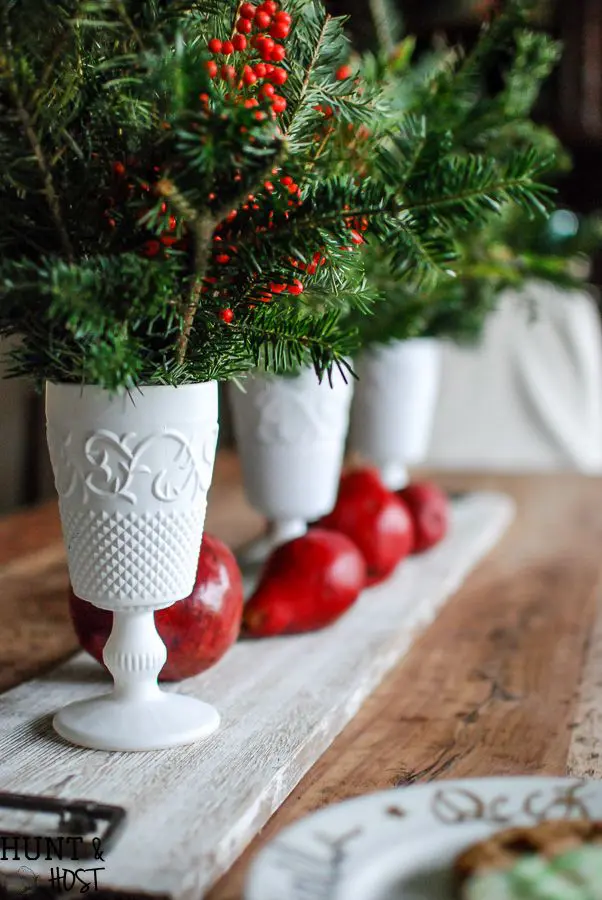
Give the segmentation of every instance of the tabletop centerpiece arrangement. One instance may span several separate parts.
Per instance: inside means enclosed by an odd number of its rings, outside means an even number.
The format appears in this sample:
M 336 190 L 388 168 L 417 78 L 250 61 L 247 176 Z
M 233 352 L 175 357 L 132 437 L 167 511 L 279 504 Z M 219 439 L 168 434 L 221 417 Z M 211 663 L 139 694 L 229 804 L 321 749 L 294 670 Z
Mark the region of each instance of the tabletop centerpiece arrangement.
M 114 692 L 69 706 L 56 714 L 55 727 L 63 737 L 85 746 L 126 750 L 151 749 L 191 741 L 216 729 L 220 717 L 207 703 L 159 691 L 156 677 L 165 660 L 165 648 L 155 632 L 154 611 L 187 596 L 193 586 L 217 439 L 217 383 L 261 365 L 270 370 L 304 360 L 319 376 L 348 367 L 349 336 L 336 309 L 339 294 L 364 306 L 362 280 L 348 252 L 348 207 L 357 201 L 358 189 L 349 178 L 308 185 L 304 196 L 292 176 L 295 157 L 310 140 L 318 114 L 307 102 L 313 55 L 322 43 L 336 51 L 336 30 L 319 3 L 282 9 L 276 4 L 130 2 L 64 2 L 4 8 L 0 100 L 3 114 L 1 198 L 6 215 L 0 228 L 0 334 L 13 338 L 13 372 L 47 384 L 48 437 L 73 588 L 79 597 L 114 612 L 113 630 L 103 657 L 115 680 Z M 319 82 L 325 102 L 336 102 L 350 122 L 362 117 L 362 104 L 345 100 L 345 86 L 333 77 Z M 324 264 L 301 278 L 296 261 L 310 246 Z M 387 190 L 373 188 L 384 221 L 391 204 Z M 297 302 L 305 287 L 316 302 Z
M 455 230 L 480 220 L 482 212 L 510 201 L 539 209 L 546 191 L 537 181 L 542 162 L 531 149 L 510 153 L 500 166 L 470 151 L 461 159 L 430 129 L 428 117 L 387 125 L 390 115 L 380 84 L 361 83 L 349 65 L 344 20 L 330 17 L 320 2 L 211 3 L 108 0 L 64 1 L 4 9 L 0 98 L 4 121 L 0 155 L 4 219 L 0 227 L 0 335 L 13 337 L 13 372 L 46 385 L 48 438 L 73 589 L 78 597 L 115 614 L 103 658 L 116 683 L 113 692 L 67 706 L 54 717 L 56 731 L 77 744 L 111 750 L 145 750 L 186 743 L 211 733 L 220 723 L 217 711 L 195 699 L 159 691 L 157 680 L 166 650 L 155 629 L 154 612 L 188 596 L 194 584 L 217 439 L 217 383 L 254 371 L 297 377 L 305 369 L 316 382 L 348 381 L 358 331 L 351 313 L 368 314 L 374 298 L 366 286 L 362 245 L 388 247 L 390 271 L 409 285 L 438 283 L 457 254 Z M 336 426 L 326 492 L 334 502 L 350 392 L 345 386 Z M 305 459 L 298 494 L 320 476 Z M 358 144 L 375 159 L 372 167 L 357 168 Z M 429 177 L 416 179 L 416 164 L 430 158 Z M 251 453 L 251 471 L 261 467 Z

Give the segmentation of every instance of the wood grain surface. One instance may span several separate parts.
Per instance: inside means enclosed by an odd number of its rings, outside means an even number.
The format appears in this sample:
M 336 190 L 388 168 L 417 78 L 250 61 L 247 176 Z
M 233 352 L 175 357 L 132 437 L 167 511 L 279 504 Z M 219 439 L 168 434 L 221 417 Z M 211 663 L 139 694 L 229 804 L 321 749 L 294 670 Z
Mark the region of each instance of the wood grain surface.
M 366 702 L 360 712 L 308 774 L 225 878 L 208 894 L 208 900 L 241 900 L 246 870 L 257 852 L 285 826 L 325 805 L 372 791 L 440 778 L 513 774 L 566 774 L 570 749 L 579 745 L 582 759 L 590 754 L 595 734 L 586 734 L 576 716 L 583 672 L 590 670 L 582 691 L 592 693 L 591 678 L 602 684 L 602 652 L 597 667 L 586 658 L 595 618 L 602 571 L 602 480 L 575 475 L 490 476 L 490 475 L 443 476 L 441 480 L 451 489 L 498 489 L 510 493 L 517 501 L 518 515 L 508 534 L 451 601 L 409 655 Z M 574 774 L 587 774 L 573 765 Z
M 326 804 L 377 789 L 437 778 L 503 774 L 556 774 L 601 775 L 599 758 L 602 720 L 595 691 L 602 683 L 602 626 L 596 627 L 597 605 L 602 567 L 602 480 L 578 475 L 494 476 L 473 473 L 439 478 L 450 489 L 496 489 L 512 494 L 519 508 L 516 521 L 502 542 L 470 578 L 398 668 L 394 670 L 298 786 L 232 870 L 210 893 L 209 900 L 240 900 L 245 871 L 260 847 L 285 825 Z M 73 650 L 74 642 L 63 604 L 66 578 L 55 508 L 51 506 L 0 522 L 0 608 L 4 614 L 0 646 L 0 677 L 5 688 L 53 664 Z M 221 458 L 210 502 L 208 527 L 236 547 L 259 531 L 262 523 L 244 504 L 232 458 Z

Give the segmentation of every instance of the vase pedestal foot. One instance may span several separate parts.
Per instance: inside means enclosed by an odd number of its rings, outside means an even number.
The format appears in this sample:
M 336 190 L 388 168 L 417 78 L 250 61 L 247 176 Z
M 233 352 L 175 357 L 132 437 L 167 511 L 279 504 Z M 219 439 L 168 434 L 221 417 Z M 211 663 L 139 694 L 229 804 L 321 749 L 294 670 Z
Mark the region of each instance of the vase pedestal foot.
M 197 699 L 179 694 L 170 694 L 157 689 L 156 694 L 150 698 L 127 699 L 111 693 L 72 703 L 61 710 L 54 716 L 53 725 L 58 734 L 66 740 L 82 747 L 110 751 L 146 751 L 163 749 L 189 744 L 206 737 L 216 731 L 220 723 L 220 715 L 212 706 Z
M 267 534 L 247 544 L 238 551 L 237 555 L 241 566 L 250 568 L 262 565 L 276 548 L 306 534 L 308 527 L 306 520 L 297 518 L 278 520 L 271 523 Z

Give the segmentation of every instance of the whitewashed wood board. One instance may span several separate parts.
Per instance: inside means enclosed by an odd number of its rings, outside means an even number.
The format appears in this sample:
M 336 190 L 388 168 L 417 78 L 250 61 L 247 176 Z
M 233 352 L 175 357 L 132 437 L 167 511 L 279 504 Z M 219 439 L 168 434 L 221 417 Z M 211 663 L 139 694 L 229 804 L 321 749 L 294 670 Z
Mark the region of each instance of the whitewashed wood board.
M 331 628 L 313 634 L 260 641 L 242 641 L 211 671 L 172 688 L 215 704 L 223 716 L 222 729 L 205 741 L 188 747 L 149 753 L 119 754 L 75 748 L 62 742 L 52 731 L 51 716 L 62 704 L 100 692 L 107 683 L 100 667 L 83 653 L 44 677 L 25 683 L 0 697 L 0 790 L 118 804 L 127 810 L 126 830 L 105 857 L 105 871 L 99 874 L 99 888 L 170 896 L 176 900 L 197 900 L 224 873 L 352 717 L 364 701 L 461 584 L 470 571 L 498 540 L 515 514 L 512 499 L 497 493 L 475 493 L 454 502 L 452 529 L 444 542 L 428 554 L 404 562 L 388 582 L 366 591 L 354 607 Z M 48 877 L 50 863 L 27 862 L 43 878 Z M 0 861 L 0 874 L 7 875 L 20 863 Z

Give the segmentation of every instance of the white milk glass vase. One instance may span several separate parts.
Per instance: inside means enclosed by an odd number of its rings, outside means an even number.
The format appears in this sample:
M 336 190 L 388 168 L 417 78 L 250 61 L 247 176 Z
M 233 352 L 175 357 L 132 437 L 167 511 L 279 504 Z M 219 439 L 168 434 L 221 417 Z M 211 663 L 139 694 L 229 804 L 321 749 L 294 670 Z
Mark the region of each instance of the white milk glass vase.
M 107 750 L 138 751 L 165 748 L 192 742 L 213 732 L 219 725 L 219 715 L 213 707 L 197 699 L 160 690 L 157 679 L 168 653 L 155 628 L 154 613 L 190 595 L 194 584 L 215 457 L 218 428 L 217 384 L 212 383 L 146 387 L 114 395 L 98 387 L 48 383 L 46 394 L 47 434 L 72 585 L 75 595 L 114 614 L 112 631 L 104 651 L 104 662 L 114 678 L 113 691 L 68 705 L 55 715 L 54 728 L 66 740 L 85 747 Z
M 357 359 L 355 369 L 359 379 L 356 385 L 351 415 L 349 447 L 378 468 L 384 483 L 391 490 L 400 490 L 408 484 L 408 466 L 420 464 L 426 458 L 432 433 L 440 382 L 441 360 L 441 345 L 436 339 L 419 338 L 403 341 L 396 341 L 364 351 Z
M 266 537 L 244 549 L 242 560 L 251 563 L 261 562 L 276 547 L 305 533 L 309 523 L 330 512 L 335 505 L 343 460 L 353 388 L 352 376 L 343 377 L 337 369 L 333 371 L 332 388 L 326 377 L 320 383 L 313 369 L 307 368 L 296 376 L 274 377 L 254 374 L 246 377 L 241 388 L 233 384 L 229 386 L 234 431 L 242 468 L 244 485 L 250 503 L 267 518 L 270 526 Z

